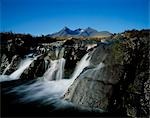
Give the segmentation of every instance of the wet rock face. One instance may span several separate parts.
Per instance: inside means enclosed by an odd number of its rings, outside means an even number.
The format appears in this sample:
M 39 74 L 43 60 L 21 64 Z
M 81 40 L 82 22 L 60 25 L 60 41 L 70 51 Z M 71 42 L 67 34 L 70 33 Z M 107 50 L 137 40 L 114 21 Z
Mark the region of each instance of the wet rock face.
M 87 53 L 86 50 L 78 48 L 76 49 L 73 47 L 69 48 L 66 48 L 65 51 L 64 57 L 66 60 L 66 68 L 70 68 L 70 69 L 75 67 L 77 62 L 80 61 L 81 58 Z
M 18 55 L 14 55 L 12 58 L 12 60 L 7 71 L 4 73 L 3 74 L 9 75 L 10 74 L 17 70 L 21 61 L 21 57 Z
M 39 57 L 30 64 L 29 68 L 25 69 L 20 78 L 21 79 L 28 79 L 32 80 L 33 79 L 37 79 L 37 77 L 40 77 L 44 74 L 45 70 L 45 66 L 44 55 L 43 55 Z
M 78 62 L 79 62 L 82 57 L 87 53 L 86 47 L 85 46 L 80 44 L 79 42 L 71 40 L 67 41 L 64 43 L 65 50 L 64 51 L 64 56 L 63 56 L 66 60 L 65 68 L 65 72 L 66 78 L 69 78 L 71 74 L 72 74 L 77 63 Z
M 4 53 L 1 59 L 2 63 L 1 61 L 1 74 L 9 75 L 10 74 L 16 70 L 18 69 L 19 64 L 21 60 L 21 57 L 18 55 L 14 55 L 11 60 L 11 61 L 10 63 L 8 58 Z
M 113 85 L 117 82 L 119 81 L 117 76 L 118 76 L 117 72 L 113 77 L 111 76 L 115 73 L 114 70 L 118 71 L 117 68 L 113 67 L 112 69 L 109 67 L 103 67 L 99 73 L 99 74 L 103 74 L 100 78 L 97 72 L 97 74 L 93 76 L 89 76 L 91 73 L 88 75 L 89 72 L 87 70 L 87 73 L 84 73 L 80 76 L 84 76 L 84 78 L 81 77 L 77 78 L 66 94 L 64 98 L 69 101 L 73 102 L 73 103 L 85 106 L 85 107 L 96 108 L 107 110 L 112 93 L 113 89 Z M 110 69 L 109 70 L 109 71 L 106 70 Z M 105 73 L 103 73 L 104 71 Z
M 65 99 L 79 105 L 81 105 L 85 107 L 96 108 L 102 109 L 106 109 L 109 103 L 109 99 L 108 99 L 111 95 L 112 89 L 112 85 L 107 85 L 106 87 L 104 83 L 97 80 L 93 80 L 93 78 L 87 78 L 85 77 L 84 79 L 80 80 L 75 80 L 74 84 L 71 89 L 70 87 L 69 91 L 68 96 L 66 93 L 65 98 Z M 87 85 L 89 85 L 88 89 L 87 86 Z M 96 92 L 93 92 L 94 91 Z
M 103 64 L 106 58 L 106 56 L 109 56 L 107 52 L 110 52 L 111 51 L 108 46 L 101 44 L 103 45 L 99 45 L 92 54 L 91 58 L 91 62 L 93 65 L 97 65 L 101 62 L 103 62 Z M 110 54 L 110 56 L 111 56 L 111 55 Z M 107 63 L 108 63 L 108 62 L 107 61 Z
M 10 39 L 5 41 L 5 44 L 2 44 L 1 49 L 1 66 L 0 73 L 3 74 L 9 75 L 10 74 L 16 70 L 17 70 L 19 65 L 18 64 L 20 63 L 21 59 L 22 58 L 29 52 L 29 48 L 28 47 L 24 47 L 24 41 L 19 38 L 14 38 L 16 39 Z M 7 71 L 5 70 L 7 67 Z M 4 40 L 3 38 L 2 40 Z
M 103 109 L 106 110 L 108 109 L 110 99 L 112 94 L 114 84 L 115 85 L 119 81 L 121 73 L 122 67 L 120 64 L 114 63 L 112 56 L 113 56 L 111 52 L 112 46 L 99 46 L 92 54 L 89 68 L 84 69 L 83 73 L 77 78 L 69 89 L 67 93 L 65 94 L 64 99 L 65 99 L 79 105 L 82 105 L 86 107 Z M 108 61 L 103 61 L 106 60 Z
M 0 66 L 1 70 L 0 68 L 0 74 L 2 74 L 5 69 L 9 64 L 9 62 L 8 58 L 4 53 L 1 58 L 1 68 Z

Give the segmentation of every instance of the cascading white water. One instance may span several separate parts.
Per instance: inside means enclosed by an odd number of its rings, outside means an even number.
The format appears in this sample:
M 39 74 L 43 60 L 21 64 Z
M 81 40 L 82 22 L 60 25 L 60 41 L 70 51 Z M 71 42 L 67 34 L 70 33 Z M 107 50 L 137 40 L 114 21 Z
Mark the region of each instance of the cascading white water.
M 102 74 L 100 73 L 100 69 L 104 67 L 105 66 L 104 63 L 100 62 L 102 63 L 99 63 L 96 67 L 89 69 L 81 74 L 80 78 L 82 79 L 86 77 L 85 76 L 89 78 L 92 78 L 98 76 L 98 74 Z M 99 77 L 100 77 L 100 76 L 99 75 Z
M 39 55 L 33 58 L 26 57 L 25 59 L 21 60 L 20 64 L 19 65 L 18 69 L 8 76 L 9 75 L 0 75 L 0 82 L 7 81 L 15 80 L 19 79 L 24 70 L 30 66 L 30 64 L 40 56 L 42 55 Z
M 45 64 L 45 70 L 47 70 L 49 66 L 49 60 L 44 60 Z
M 30 102 L 41 99 L 44 103 L 48 104 L 52 102 L 52 100 L 61 98 L 67 91 L 68 89 L 76 78 L 78 77 L 85 67 L 86 68 L 90 63 L 90 55 L 87 53 L 81 60 L 77 65 L 74 72 L 71 77 L 70 79 L 62 79 L 62 75 L 65 62 L 65 59 L 61 58 L 62 59 L 52 61 L 51 64 L 50 68 L 45 72 L 44 77 L 46 79 L 42 80 L 39 77 L 36 82 L 29 84 L 24 84 L 14 88 L 13 89 L 11 92 L 16 92 L 22 96 L 23 97 L 19 100 L 22 102 Z M 53 78 L 53 74 L 57 69 L 59 73 L 57 73 L 54 77 L 55 77 L 57 81 L 54 80 L 50 81 L 48 80 L 51 80 Z
M 76 79 L 78 77 L 85 67 L 89 66 L 90 62 L 90 57 L 88 52 L 81 60 L 77 65 L 74 72 L 73 73 L 71 77 L 72 80 Z
M 87 47 L 87 51 L 91 49 L 92 48 L 96 47 L 98 45 L 96 44 L 92 44 L 85 46 Z
M 14 72 L 9 76 L 11 79 L 11 80 L 15 80 L 19 79 L 19 78 L 25 69 L 28 68 L 31 63 L 32 63 L 33 59 L 31 58 L 27 58 L 23 60 L 22 60 L 18 69 L 19 70 L 17 70 Z
M 43 77 L 45 78 L 43 79 L 50 80 L 59 80 L 63 78 L 63 75 L 65 63 L 65 59 L 63 58 L 60 59 L 52 61 L 51 59 L 51 61 L 50 68 L 45 72 Z
M 65 63 L 65 59 L 64 58 L 60 59 L 60 60 L 59 64 L 60 62 L 59 66 L 60 66 L 57 72 L 56 76 L 56 80 L 59 80 L 63 78 L 64 71 Z
M 64 47 L 62 48 L 61 49 L 59 52 L 58 58 L 63 58 L 65 49 Z
M 23 72 L 27 67 L 30 67 L 28 66 L 32 63 L 33 59 L 31 58 L 27 58 L 25 59 L 24 59 L 20 62 L 19 67 L 18 69 L 8 76 L 9 75 L 1 75 L 0 78 L 0 82 L 7 81 L 15 80 L 19 79 L 19 78 Z
M 59 48 L 56 48 L 55 51 L 56 58 L 58 58 L 59 54 Z
M 64 79 L 56 81 L 40 80 L 40 79 L 35 82 L 30 84 L 29 83 L 18 86 L 12 89 L 10 92 L 17 92 L 17 94 L 19 94 L 23 97 L 20 99 L 18 99 L 22 102 L 31 102 L 33 101 L 42 99 L 42 102 L 46 102 L 47 103 L 51 102 L 52 98 L 53 99 L 61 98 L 65 93 L 68 89 L 70 85 L 70 80 L 68 79 Z
M 55 49 L 55 55 L 57 59 L 63 58 L 65 48 L 63 47 L 61 48 L 59 47 Z

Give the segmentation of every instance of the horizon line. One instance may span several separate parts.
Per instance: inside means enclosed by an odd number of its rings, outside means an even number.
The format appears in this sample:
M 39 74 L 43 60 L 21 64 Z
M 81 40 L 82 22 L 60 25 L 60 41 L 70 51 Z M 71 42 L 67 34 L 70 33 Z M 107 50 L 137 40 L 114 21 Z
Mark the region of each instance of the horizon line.
M 57 31 L 55 31 L 51 33 L 41 33 L 35 34 L 27 32 L 19 32 L 11 30 L 7 31 L 0 31 L 0 33 L 8 33 L 21 34 L 29 34 L 33 36 L 40 36 L 44 35 L 44 36 L 58 32 L 63 29 L 66 28 L 67 28 L 73 31 L 77 29 L 85 29 L 90 28 L 95 30 L 99 32 L 106 31 L 111 33 L 114 34 L 122 33 L 126 31 L 139 30 L 137 31 L 146 30 L 150 30 L 150 28 L 135 28 L 125 29 L 122 31 L 116 32 L 112 32 L 108 30 L 98 30 L 95 28 L 90 27 L 82 28 L 77 28 L 73 29 L 68 27 L 69 26 L 64 26 L 64 27 Z

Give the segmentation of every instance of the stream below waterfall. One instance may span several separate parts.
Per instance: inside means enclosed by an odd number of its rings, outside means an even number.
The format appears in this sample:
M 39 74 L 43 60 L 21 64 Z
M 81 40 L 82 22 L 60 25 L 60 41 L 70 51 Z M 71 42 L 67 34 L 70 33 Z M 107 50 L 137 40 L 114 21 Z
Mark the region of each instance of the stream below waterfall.
M 81 74 L 84 69 L 90 65 L 90 57 L 89 53 L 88 53 L 83 56 L 83 58 L 77 64 L 77 65 L 74 70 L 74 71 L 70 77 L 70 79 L 65 79 L 63 75 L 64 75 L 65 60 L 66 59 L 62 58 L 55 60 L 51 60 L 49 67 L 45 72 L 42 77 L 39 77 L 35 80 L 30 80 L 23 82 L 20 83 L 16 85 L 14 84 L 5 89 L 6 96 L 8 95 L 12 96 L 16 95 L 18 97 L 13 102 L 15 106 L 15 103 L 24 104 L 32 104 L 38 102 L 38 106 L 44 105 L 47 106 L 51 106 L 53 111 L 61 110 L 64 109 L 68 108 L 75 109 L 78 111 L 89 111 L 89 109 L 88 108 L 84 108 L 77 106 L 76 106 L 71 103 L 65 101 L 61 99 L 67 91 L 68 89 L 77 77 Z M 23 73 L 25 69 L 29 68 L 29 67 L 33 61 L 36 61 L 37 57 L 41 56 L 39 55 L 37 56 L 32 58 L 27 56 L 21 61 L 18 67 L 18 69 L 9 75 L 1 75 L 0 77 L 0 81 L 3 83 L 10 82 L 8 83 L 19 81 L 20 79 L 21 74 Z M 10 109 L 12 107 L 11 105 Z M 50 109 L 51 109 L 51 108 L 47 108 Z

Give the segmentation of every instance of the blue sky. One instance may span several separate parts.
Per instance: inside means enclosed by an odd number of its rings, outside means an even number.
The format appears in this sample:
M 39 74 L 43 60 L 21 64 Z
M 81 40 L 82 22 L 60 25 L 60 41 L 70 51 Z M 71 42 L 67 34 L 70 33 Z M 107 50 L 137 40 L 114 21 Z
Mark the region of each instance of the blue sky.
M 18 33 L 30 33 L 34 35 L 49 34 L 57 31 L 61 29 L 66 26 L 72 29 L 81 28 L 91 27 L 96 29 L 100 31 L 105 30 L 109 31 L 113 33 L 121 32 L 128 29 L 133 29 L 133 28 L 137 29 L 150 28 L 149 21 L 150 15 L 148 7 L 150 6 L 149 0 L 1 0 L 0 9 L 1 7 L 1 19 L 0 17 L 1 26 L 0 31 L 12 31 Z

